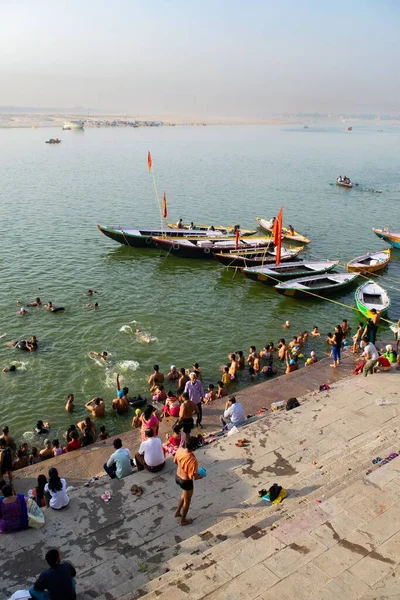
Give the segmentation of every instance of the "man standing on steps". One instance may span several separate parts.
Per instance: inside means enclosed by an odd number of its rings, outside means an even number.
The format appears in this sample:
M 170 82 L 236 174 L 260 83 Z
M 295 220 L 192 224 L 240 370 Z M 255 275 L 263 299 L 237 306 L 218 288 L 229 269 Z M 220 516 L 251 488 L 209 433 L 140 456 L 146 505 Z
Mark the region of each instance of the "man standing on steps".
M 175 514 L 175 518 L 180 518 L 182 526 L 190 525 L 194 520 L 186 518 L 189 510 L 193 493 L 194 487 L 193 481 L 204 477 L 198 474 L 198 463 L 196 458 L 193 453 L 198 447 L 198 440 L 194 437 L 188 437 L 185 448 L 179 448 L 176 453 L 174 459 L 174 463 L 178 466 L 176 474 L 176 482 L 182 490 L 182 494 Z
M 373 343 L 369 341 L 367 335 L 363 339 L 366 344 L 363 354 L 366 358 L 366 362 L 363 370 L 365 378 L 368 373 L 373 374 L 374 372 L 374 368 L 377 364 L 379 360 L 379 354 L 376 348 Z
M 197 419 L 197 427 L 202 429 L 202 404 L 204 397 L 204 391 L 202 382 L 199 380 L 194 372 L 189 374 L 190 380 L 186 383 L 185 387 L 184 392 L 188 393 L 190 401 L 197 405 L 198 410 Z

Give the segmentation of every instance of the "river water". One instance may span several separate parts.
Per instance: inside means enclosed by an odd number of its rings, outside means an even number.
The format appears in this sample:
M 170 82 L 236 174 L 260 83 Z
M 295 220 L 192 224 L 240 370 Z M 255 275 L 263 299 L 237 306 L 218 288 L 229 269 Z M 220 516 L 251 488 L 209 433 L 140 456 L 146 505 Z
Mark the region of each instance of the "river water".
M 166 192 L 170 218 L 255 227 L 255 215 L 271 217 L 284 205 L 284 220 L 313 240 L 303 257 L 346 260 L 383 246 L 370 228 L 387 224 L 399 229 L 400 176 L 398 166 L 400 127 L 367 123 L 346 132 L 343 124 L 324 126 L 225 126 L 122 129 L 92 129 L 64 132 L 54 129 L 0 129 L 0 191 L 1 213 L 0 260 L 0 341 L 38 336 L 40 352 L 28 354 L 0 346 L 0 365 L 20 364 L 20 373 L 0 376 L 0 424 L 8 424 L 17 437 L 32 430 L 38 417 L 51 422 L 53 437 L 86 413 L 84 403 L 94 395 L 103 395 L 109 407 L 115 394 L 115 375 L 119 370 L 132 395 L 146 391 L 146 379 L 156 361 L 165 373 L 171 364 L 188 367 L 199 361 L 206 383 L 218 381 L 218 370 L 231 350 L 260 346 L 283 335 L 282 325 L 288 318 L 292 324 L 287 337 L 318 324 L 324 334 L 344 317 L 355 327 L 360 316 L 354 311 L 322 300 L 301 301 L 282 297 L 264 284 L 252 282 L 214 262 L 193 261 L 161 256 L 157 250 L 139 250 L 124 248 L 101 235 L 95 224 L 159 225 L 159 214 L 151 177 L 147 171 L 147 151 L 151 149 L 159 194 Z M 389 318 L 398 321 L 400 307 L 400 253 L 395 254 L 382 280 L 393 298 Z M 17 300 L 30 301 L 37 296 L 67 308 L 63 313 L 52 314 L 40 309 L 30 309 L 28 316 L 18 316 Z M 130 418 L 113 415 L 109 409 L 105 424 L 112 433 L 128 429 Z M 361 184 L 350 191 L 330 185 L 340 172 Z M 106 368 L 88 356 L 90 350 L 111 352 L 110 366 Z M 85 310 L 87 288 L 97 289 L 98 311 Z M 72 418 L 63 409 L 68 392 L 75 393 L 77 410 Z M 133 333 L 136 326 L 156 338 L 151 344 L 142 344 Z M 354 307 L 354 288 L 334 298 Z M 326 349 L 322 341 L 307 345 L 321 356 Z M 62 144 L 51 146 L 43 143 L 48 137 L 62 137 Z M 381 336 L 393 335 L 382 327 Z M 243 375 L 241 386 L 250 383 Z

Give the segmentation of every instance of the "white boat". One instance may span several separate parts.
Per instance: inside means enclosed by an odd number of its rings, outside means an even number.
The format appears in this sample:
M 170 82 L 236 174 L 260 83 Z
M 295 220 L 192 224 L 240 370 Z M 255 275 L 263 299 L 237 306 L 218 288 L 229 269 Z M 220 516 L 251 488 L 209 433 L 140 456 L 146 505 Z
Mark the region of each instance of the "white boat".
M 65 122 L 62 128 L 64 130 L 78 130 L 76 129 L 83 130 L 84 128 L 84 122 L 79 120 L 72 120 L 74 121 L 69 121 Z

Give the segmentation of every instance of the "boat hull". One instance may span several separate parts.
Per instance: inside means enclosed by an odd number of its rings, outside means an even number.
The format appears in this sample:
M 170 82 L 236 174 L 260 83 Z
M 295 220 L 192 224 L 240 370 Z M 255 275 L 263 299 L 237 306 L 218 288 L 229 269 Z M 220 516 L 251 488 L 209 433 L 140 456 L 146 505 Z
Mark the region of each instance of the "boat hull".
M 125 232 L 121 228 L 121 230 L 114 229 L 97 225 L 98 229 L 107 237 L 118 243 L 129 247 L 140 248 L 156 248 L 153 238 L 149 235 L 146 236 L 142 235 L 137 235 Z
M 385 250 L 374 254 L 378 255 L 384 255 L 380 261 L 376 264 L 371 264 L 369 265 L 363 264 L 357 261 L 365 257 L 359 257 L 351 261 L 347 265 L 347 272 L 356 272 L 368 274 L 369 273 L 374 273 L 383 270 L 388 264 L 390 260 L 390 250 Z M 374 253 L 371 253 L 371 257 L 373 257 Z
M 400 249 L 400 233 L 393 233 L 387 232 L 381 229 L 379 229 L 373 228 L 374 233 L 381 239 L 382 239 L 393 247 L 399 249 Z
M 276 264 L 276 255 L 271 252 L 256 252 L 252 253 L 249 251 L 248 253 L 238 254 L 234 252 L 230 253 L 222 253 L 224 252 L 215 253 L 215 258 L 222 264 L 227 267 L 243 269 L 247 267 L 249 268 L 269 264 Z M 281 255 L 281 263 L 286 262 L 293 261 L 302 250 L 302 248 L 288 250 L 286 255 Z
M 274 289 L 280 294 L 291 297 L 312 299 L 320 296 L 322 300 L 327 296 L 334 294 L 349 286 L 358 278 L 358 274 L 350 274 L 347 278 L 339 277 L 337 274 L 338 280 L 334 281 L 335 275 L 331 275 L 331 280 L 327 273 L 326 276 L 322 275 L 315 277 L 301 278 L 289 283 L 282 283 L 275 286 Z M 313 279 L 317 279 L 316 283 Z M 310 285 L 306 285 L 308 281 Z
M 291 279 L 315 275 L 319 275 L 327 272 L 331 272 L 338 264 L 338 262 L 332 262 L 332 264 L 319 269 L 308 269 L 300 263 L 293 263 L 293 269 L 288 271 L 280 272 L 271 271 L 271 273 L 254 271 L 249 268 L 245 268 L 244 271 L 245 276 L 252 280 L 262 282 L 269 285 L 276 285 L 277 282 L 284 282 Z
M 355 300 L 357 308 L 365 317 L 370 318 L 372 317 L 371 309 L 374 308 L 379 311 L 381 316 L 386 315 L 390 307 L 391 303 L 390 299 L 386 291 L 375 282 L 370 280 L 364 283 L 358 287 L 355 293 Z M 374 297 L 370 293 L 376 292 Z M 364 297 L 368 294 L 368 298 Z
M 336 181 L 336 184 L 337 186 L 351 189 L 353 186 L 353 184 L 352 183 L 348 184 L 344 183 L 345 182 L 340 182 Z

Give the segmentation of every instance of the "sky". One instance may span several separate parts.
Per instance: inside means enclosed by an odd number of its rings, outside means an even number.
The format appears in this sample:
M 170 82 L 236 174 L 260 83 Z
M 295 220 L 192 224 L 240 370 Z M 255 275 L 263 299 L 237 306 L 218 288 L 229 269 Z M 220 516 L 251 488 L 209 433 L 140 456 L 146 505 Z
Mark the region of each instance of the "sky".
M 133 114 L 179 114 L 192 116 L 261 117 L 275 114 L 304 112 L 337 113 L 375 113 L 400 114 L 400 0 L 118 0 L 0 0 L 0 106 L 68 107 L 81 106 L 92 109 L 121 111 Z

